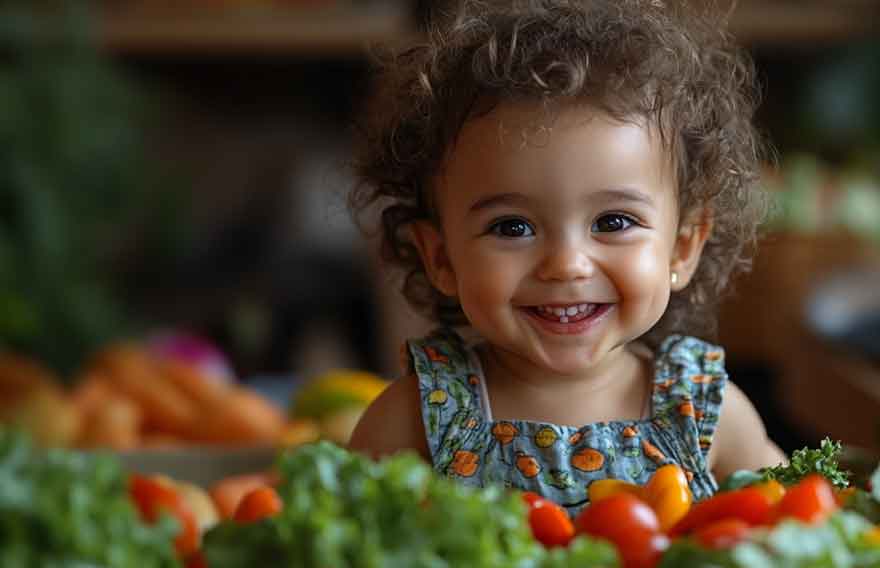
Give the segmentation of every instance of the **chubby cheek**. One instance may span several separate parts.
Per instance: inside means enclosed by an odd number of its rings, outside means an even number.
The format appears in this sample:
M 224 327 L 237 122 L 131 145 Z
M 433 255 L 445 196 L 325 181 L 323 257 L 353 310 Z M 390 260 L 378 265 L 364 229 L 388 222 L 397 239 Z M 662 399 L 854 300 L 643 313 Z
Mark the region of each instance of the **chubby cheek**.
M 480 322 L 492 317 L 493 312 L 501 308 L 509 306 L 515 291 L 515 284 L 518 279 L 512 266 L 490 261 L 490 259 L 476 259 L 465 272 L 459 272 L 459 300 L 465 313 L 474 325 L 479 327 Z
M 668 270 L 669 262 L 668 253 L 659 246 L 642 247 L 626 257 L 626 261 L 619 264 L 613 278 L 624 305 L 626 314 L 630 317 L 642 320 L 646 330 L 659 320 L 666 308 L 670 297 L 670 287 Z

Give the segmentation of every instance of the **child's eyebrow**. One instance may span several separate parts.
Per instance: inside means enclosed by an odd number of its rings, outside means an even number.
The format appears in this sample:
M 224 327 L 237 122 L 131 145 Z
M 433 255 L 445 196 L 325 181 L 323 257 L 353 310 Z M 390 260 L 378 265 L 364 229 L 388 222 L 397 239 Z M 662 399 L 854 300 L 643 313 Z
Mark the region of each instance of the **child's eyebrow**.
M 650 195 L 636 189 L 624 188 L 618 189 L 608 189 L 592 192 L 589 197 L 607 201 L 624 201 L 644 204 L 650 206 L 654 206 L 654 201 Z
M 471 212 L 476 212 L 494 207 L 508 205 L 521 205 L 530 203 L 531 199 L 526 195 L 519 193 L 504 193 L 502 194 L 490 195 L 482 197 L 472 204 L 469 210 Z
M 655 202 L 650 195 L 636 189 L 626 188 L 598 190 L 589 194 L 589 198 L 605 202 L 617 202 L 622 201 L 642 204 L 653 207 Z M 529 196 L 519 193 L 504 193 L 494 195 L 484 196 L 473 203 L 468 211 L 476 212 L 498 206 L 527 205 L 532 201 Z

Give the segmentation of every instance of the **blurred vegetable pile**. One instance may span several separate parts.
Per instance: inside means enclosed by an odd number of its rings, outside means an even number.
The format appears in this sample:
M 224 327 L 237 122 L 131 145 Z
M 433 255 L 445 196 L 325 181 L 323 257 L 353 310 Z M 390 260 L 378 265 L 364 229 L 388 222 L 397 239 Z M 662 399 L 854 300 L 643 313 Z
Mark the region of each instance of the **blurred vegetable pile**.
M 122 306 L 113 261 L 122 255 L 136 228 L 147 228 L 138 235 L 140 246 L 170 251 L 173 202 L 168 184 L 155 179 L 156 167 L 148 166 L 142 152 L 138 120 L 144 118 L 146 107 L 124 77 L 95 47 L 91 33 L 91 16 L 80 2 L 41 2 L 13 1 L 0 4 L 0 232 L 0 347 L 36 357 L 66 377 L 95 347 L 132 326 L 132 319 Z
M 127 496 L 127 476 L 116 461 L 108 457 L 94 457 L 58 450 L 43 453 L 32 448 L 26 438 L 0 428 L 0 567 L 51 567 L 173 568 L 180 566 L 172 546 L 172 539 L 178 528 L 170 518 L 165 517 L 155 525 L 150 526 L 142 522 L 134 504 Z
M 595 481 L 588 489 L 591 502 L 572 519 L 558 503 L 499 485 L 476 490 L 440 476 L 414 454 L 400 454 L 375 462 L 326 441 L 281 451 L 273 470 L 219 480 L 209 490 L 163 476 L 123 472 L 115 458 L 56 449 L 46 452 L 31 448 L 25 437 L 0 429 L 0 566 L 88 566 L 98 568 L 156 567 L 235 568 L 254 566 L 442 567 L 621 568 L 866 568 L 880 565 L 880 467 L 871 476 L 872 491 L 846 484 L 847 474 L 838 467 L 840 445 L 826 440 L 820 449 L 800 449 L 788 464 L 757 472 L 744 471 L 725 481 L 716 495 L 693 504 L 683 469 L 673 463 L 660 467 L 645 487 L 614 480 Z
M 68 447 L 130 450 L 147 447 L 195 445 L 238 445 L 242 444 L 293 445 L 317 439 L 320 434 L 317 423 L 306 419 L 288 419 L 280 408 L 254 390 L 219 374 L 212 374 L 209 368 L 151 346 L 149 342 L 128 341 L 108 344 L 100 348 L 77 373 L 73 388 L 62 384 L 57 375 L 37 360 L 0 351 L 0 425 L 7 424 L 27 431 L 39 445 L 46 447 Z

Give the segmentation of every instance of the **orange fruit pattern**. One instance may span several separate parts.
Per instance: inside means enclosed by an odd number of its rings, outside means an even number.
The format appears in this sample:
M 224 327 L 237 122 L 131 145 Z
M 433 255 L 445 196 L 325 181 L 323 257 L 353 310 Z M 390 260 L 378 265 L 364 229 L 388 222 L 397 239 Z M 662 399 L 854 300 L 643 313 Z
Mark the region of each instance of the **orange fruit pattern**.
M 509 444 L 518 434 L 518 430 L 511 422 L 499 422 L 493 426 L 492 433 L 496 440 L 503 445 Z
M 590 448 L 586 448 L 572 455 L 571 460 L 571 465 L 575 468 L 584 471 L 589 472 L 598 470 L 602 468 L 605 462 L 605 458 L 603 454 L 597 450 Z
M 657 447 L 646 440 L 642 440 L 642 446 L 644 454 L 650 459 L 656 463 L 660 463 L 665 461 L 666 457 Z
M 451 465 L 452 470 L 458 475 L 462 477 L 470 477 L 475 474 L 479 467 L 479 456 L 472 452 L 464 450 L 457 450 L 454 455 L 453 461 Z
M 534 457 L 524 453 L 518 452 L 516 460 L 516 467 L 522 474 L 525 478 L 534 478 L 540 473 L 541 468 L 538 462 Z

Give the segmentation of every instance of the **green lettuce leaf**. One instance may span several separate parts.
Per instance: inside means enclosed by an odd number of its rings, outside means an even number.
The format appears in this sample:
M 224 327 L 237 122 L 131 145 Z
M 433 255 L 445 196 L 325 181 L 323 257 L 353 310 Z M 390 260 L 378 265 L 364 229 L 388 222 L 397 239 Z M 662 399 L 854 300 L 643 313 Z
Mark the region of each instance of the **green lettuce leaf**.
M 207 533 L 203 549 L 210 568 L 239 568 L 243 566 L 352 567 L 402 568 L 417 567 L 502 567 L 545 568 L 617 566 L 616 553 L 611 545 L 580 536 L 568 549 L 548 552 L 534 540 L 527 524 L 525 506 L 517 493 L 495 486 L 477 490 L 440 477 L 415 454 L 401 454 L 376 463 L 324 441 L 281 454 L 278 464 L 282 480 L 278 488 L 285 505 L 280 515 L 253 525 L 222 523 Z
M 169 568 L 180 567 L 171 544 L 178 525 L 167 516 L 155 526 L 144 525 L 129 498 L 126 489 L 126 479 L 118 462 L 108 456 L 93 456 L 62 450 L 41 451 L 33 448 L 24 435 L 0 428 L 0 567 L 79 568 Z

